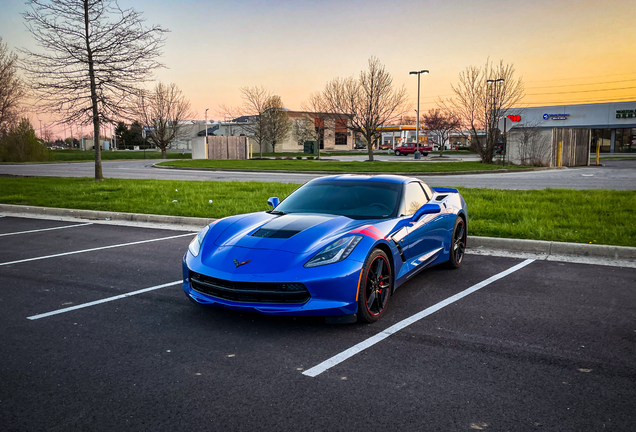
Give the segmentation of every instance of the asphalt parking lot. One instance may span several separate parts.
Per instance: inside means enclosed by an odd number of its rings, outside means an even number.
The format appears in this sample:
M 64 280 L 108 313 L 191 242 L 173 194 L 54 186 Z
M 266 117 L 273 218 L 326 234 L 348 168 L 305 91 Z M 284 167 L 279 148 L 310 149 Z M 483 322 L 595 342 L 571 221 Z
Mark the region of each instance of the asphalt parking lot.
M 0 422 L 3 431 L 52 431 L 295 430 L 427 430 L 558 431 L 634 430 L 636 389 L 636 269 L 469 255 L 460 270 L 433 268 L 413 278 L 393 295 L 386 317 L 372 325 L 326 325 L 320 319 L 280 318 L 198 307 L 187 301 L 179 285 L 181 259 L 193 234 L 181 231 L 9 217 L 0 217 L 0 295 L 2 347 L 0 365 Z M 311 377 L 303 373 L 371 338 L 378 342 Z M 432 307 L 440 308 L 383 339 L 383 332 Z M 453 302 L 447 300 L 470 289 L 475 291 Z M 147 288 L 145 292 L 122 297 Z

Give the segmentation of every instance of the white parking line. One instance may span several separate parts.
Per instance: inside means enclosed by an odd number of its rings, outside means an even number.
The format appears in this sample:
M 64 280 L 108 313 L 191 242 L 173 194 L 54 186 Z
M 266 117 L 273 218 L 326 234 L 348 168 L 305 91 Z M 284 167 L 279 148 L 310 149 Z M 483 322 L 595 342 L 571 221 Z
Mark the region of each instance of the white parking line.
M 67 312 L 78 309 L 92 306 L 103 303 L 108 302 L 135 295 L 158 289 L 176 285 L 182 283 L 181 280 L 173 282 L 147 288 L 116 296 L 78 305 L 57 310 L 32 316 L 26 318 L 30 320 L 35 320 L 58 314 Z
M 74 227 L 78 227 L 83 226 L 92 225 L 92 223 L 84 223 L 82 224 L 78 224 L 65 226 L 49 228 L 43 229 L 31 230 L 19 232 L 6 233 L 0 234 L 0 237 L 14 235 L 32 233 L 46 231 L 62 229 Z
M 534 259 L 528 259 L 520 263 L 479 283 L 444 300 L 434 305 L 399 322 L 379 333 L 330 358 L 319 364 L 303 372 L 304 376 L 315 377 L 327 370 L 385 339 L 391 335 L 435 312 L 484 287 L 526 266 L 534 261 Z
M 0 263 L 0 266 L 2 266 L 26 262 L 45 259 L 76 254 L 84 253 L 89 252 L 100 250 L 115 248 L 146 243 L 178 238 L 186 236 L 193 236 L 193 233 L 188 233 L 179 235 L 160 238 L 127 243 L 108 246 L 86 249 L 82 250 L 63 253 L 44 256 L 13 261 L 8 262 Z

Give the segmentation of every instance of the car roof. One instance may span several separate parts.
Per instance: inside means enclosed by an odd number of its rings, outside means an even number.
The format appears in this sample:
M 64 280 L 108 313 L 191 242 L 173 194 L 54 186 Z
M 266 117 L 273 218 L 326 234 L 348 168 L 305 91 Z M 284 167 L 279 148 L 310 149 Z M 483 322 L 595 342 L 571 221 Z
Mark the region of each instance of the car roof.
M 349 174 L 340 175 L 328 176 L 319 178 L 312 180 L 312 182 L 329 181 L 363 181 L 376 182 L 399 183 L 407 183 L 411 181 L 419 181 L 418 179 L 404 176 L 396 175 L 371 175 Z

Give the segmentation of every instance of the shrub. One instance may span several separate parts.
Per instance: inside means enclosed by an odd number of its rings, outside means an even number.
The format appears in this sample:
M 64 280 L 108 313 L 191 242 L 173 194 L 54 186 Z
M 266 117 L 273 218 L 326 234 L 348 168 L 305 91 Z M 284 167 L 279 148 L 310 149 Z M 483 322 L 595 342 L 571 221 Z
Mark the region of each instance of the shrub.
M 17 125 L 12 125 L 0 141 L 0 161 L 5 162 L 14 162 L 45 161 L 51 159 L 47 149 L 37 138 L 32 126 L 27 118 L 23 118 Z
M 312 160 L 315 158 L 313 156 L 309 156 L 308 155 L 307 160 Z
M 297 161 L 298 160 L 302 160 L 302 156 L 296 156 Z

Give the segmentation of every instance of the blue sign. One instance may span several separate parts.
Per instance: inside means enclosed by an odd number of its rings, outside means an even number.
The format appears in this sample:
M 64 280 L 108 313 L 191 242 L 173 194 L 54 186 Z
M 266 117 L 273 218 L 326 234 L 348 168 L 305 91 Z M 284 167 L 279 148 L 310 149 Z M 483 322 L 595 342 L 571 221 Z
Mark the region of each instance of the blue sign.
M 567 118 L 571 115 L 569 114 L 550 114 L 546 113 L 543 115 L 543 119 L 546 120 L 550 120 L 548 119 L 555 120 L 567 120 Z

